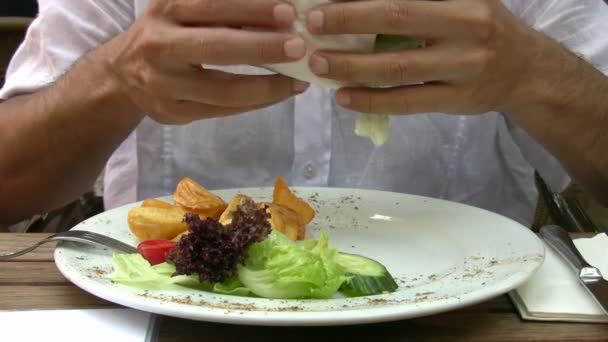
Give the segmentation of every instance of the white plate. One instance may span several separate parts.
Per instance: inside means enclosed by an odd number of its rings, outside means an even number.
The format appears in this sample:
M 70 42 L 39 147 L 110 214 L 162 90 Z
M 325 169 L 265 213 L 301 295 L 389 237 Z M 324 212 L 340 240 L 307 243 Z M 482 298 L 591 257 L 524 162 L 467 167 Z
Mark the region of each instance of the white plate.
M 182 288 L 159 291 L 143 291 L 110 282 L 106 276 L 112 271 L 110 250 L 71 243 L 64 243 L 54 251 L 56 264 L 65 277 L 78 286 L 96 296 L 128 307 L 165 315 L 197 320 L 252 325 L 335 325 L 367 323 L 411 318 L 434 314 L 477 303 L 508 292 L 523 283 L 537 270 L 544 260 L 544 248 L 540 240 L 527 228 L 507 218 L 479 209 L 455 203 L 422 197 L 386 192 L 344 189 L 312 188 L 295 188 L 298 195 L 308 200 L 317 209 L 317 216 L 308 227 L 307 238 L 317 237 L 321 229 L 326 229 L 330 237 L 330 244 L 342 251 L 360 254 L 382 262 L 397 280 L 400 287 L 395 293 L 366 297 L 323 300 L 276 300 L 228 296 Z M 128 209 L 137 203 L 103 213 L 84 222 L 74 228 L 106 234 L 136 246 L 137 241 L 128 228 L 127 219 Z M 257 200 L 271 201 L 271 187 L 240 190 Z M 214 192 L 227 200 L 239 191 L 234 189 Z

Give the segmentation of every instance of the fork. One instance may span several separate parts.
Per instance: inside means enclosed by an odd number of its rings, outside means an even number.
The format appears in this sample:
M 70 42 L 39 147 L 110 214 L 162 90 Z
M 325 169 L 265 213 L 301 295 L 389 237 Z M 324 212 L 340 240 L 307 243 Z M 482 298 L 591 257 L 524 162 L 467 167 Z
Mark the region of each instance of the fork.
M 34 250 L 43 244 L 53 241 L 57 241 L 59 240 L 77 242 L 108 247 L 126 253 L 136 253 L 138 252 L 136 248 L 110 237 L 97 233 L 86 231 L 73 230 L 59 233 L 52 235 L 30 247 L 24 249 L 10 254 L 0 255 L 0 260 L 5 260 L 17 257 L 28 253 Z

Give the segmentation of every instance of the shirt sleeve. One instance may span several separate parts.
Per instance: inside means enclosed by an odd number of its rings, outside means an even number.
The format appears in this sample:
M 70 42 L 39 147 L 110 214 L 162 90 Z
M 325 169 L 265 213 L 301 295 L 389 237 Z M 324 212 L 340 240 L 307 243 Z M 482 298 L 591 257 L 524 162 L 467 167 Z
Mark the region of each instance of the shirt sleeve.
M 580 56 L 604 73 L 608 75 L 608 7 L 603 0 L 539 0 L 535 1 L 525 0 L 516 0 L 511 2 L 511 10 L 526 23 L 533 28 L 548 35 L 560 43 L 566 48 Z M 561 192 L 570 184 L 571 178 L 557 159 L 525 132 L 522 128 L 515 125 L 506 117 L 513 138 L 519 146 L 523 155 L 539 173 L 551 189 L 556 192 Z
M 134 5 L 132 0 L 39 0 L 39 13 L 30 26 L 24 40 L 13 57 L 8 67 L 5 84 L 0 91 L 0 100 L 5 100 L 16 95 L 33 92 L 53 82 L 68 70 L 81 57 L 127 29 L 134 19 Z

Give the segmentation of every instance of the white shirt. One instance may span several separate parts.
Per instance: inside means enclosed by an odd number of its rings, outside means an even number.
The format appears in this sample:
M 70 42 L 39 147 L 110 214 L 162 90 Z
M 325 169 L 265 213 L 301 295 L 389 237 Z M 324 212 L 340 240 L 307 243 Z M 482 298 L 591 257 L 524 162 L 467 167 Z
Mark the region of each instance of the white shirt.
M 269 108 L 240 116 L 200 121 L 186 126 L 163 126 L 146 118 L 115 152 L 106 165 L 104 195 L 107 209 L 138 200 L 172 193 L 178 181 L 185 176 L 193 177 L 210 189 L 273 185 L 274 178 L 282 174 L 291 185 L 363 188 L 386 190 L 452 200 L 488 209 L 529 225 L 533 218 L 537 196 L 532 173 L 536 168 L 555 191 L 562 190 L 571 181 L 557 160 L 529 137 L 522 129 L 512 126 L 499 112 L 476 116 L 451 116 L 435 113 L 392 118 L 391 137 L 384 147 L 377 148 L 367 139 L 356 136 L 353 131 L 357 114 L 336 106 L 332 91 L 314 86 L 305 93 Z M 0 98 L 5 99 L 20 93 L 31 92 L 57 79 L 82 55 L 128 28 L 147 6 L 149 0 L 40 0 L 40 13 L 10 65 L 5 86 L 0 92 Z M 604 72 L 608 71 L 608 9 L 602 0 L 504 0 L 505 5 L 517 16 L 533 27 L 546 33 L 593 63 Z M 234 67 L 232 71 L 252 71 L 245 67 Z

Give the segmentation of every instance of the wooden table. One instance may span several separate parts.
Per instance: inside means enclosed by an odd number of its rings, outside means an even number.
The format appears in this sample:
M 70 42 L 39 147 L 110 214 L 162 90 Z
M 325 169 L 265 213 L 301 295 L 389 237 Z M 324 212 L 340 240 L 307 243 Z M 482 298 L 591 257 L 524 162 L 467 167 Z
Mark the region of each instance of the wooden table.
M 422 340 L 481 341 L 608 341 L 608 324 L 545 323 L 522 321 L 506 295 L 481 304 L 456 311 L 428 317 L 404 321 L 347 327 L 301 328 L 255 327 L 227 325 L 192 321 L 168 317 L 161 317 L 159 341 L 267 341 L 271 338 L 281 341 L 337 341 L 354 339 L 364 341 L 418 341 Z M 105 308 L 115 308 L 119 306 L 93 296 L 72 285 L 58 271 L 53 261 L 53 245 L 46 245 L 27 255 L 8 261 L 0 262 L 0 310 L 80 309 Z M 5 233 L 0 235 L 0 251 L 18 250 L 31 245 L 47 236 L 47 234 L 21 234 Z M 0 341 L 3 336 L 0 329 Z

